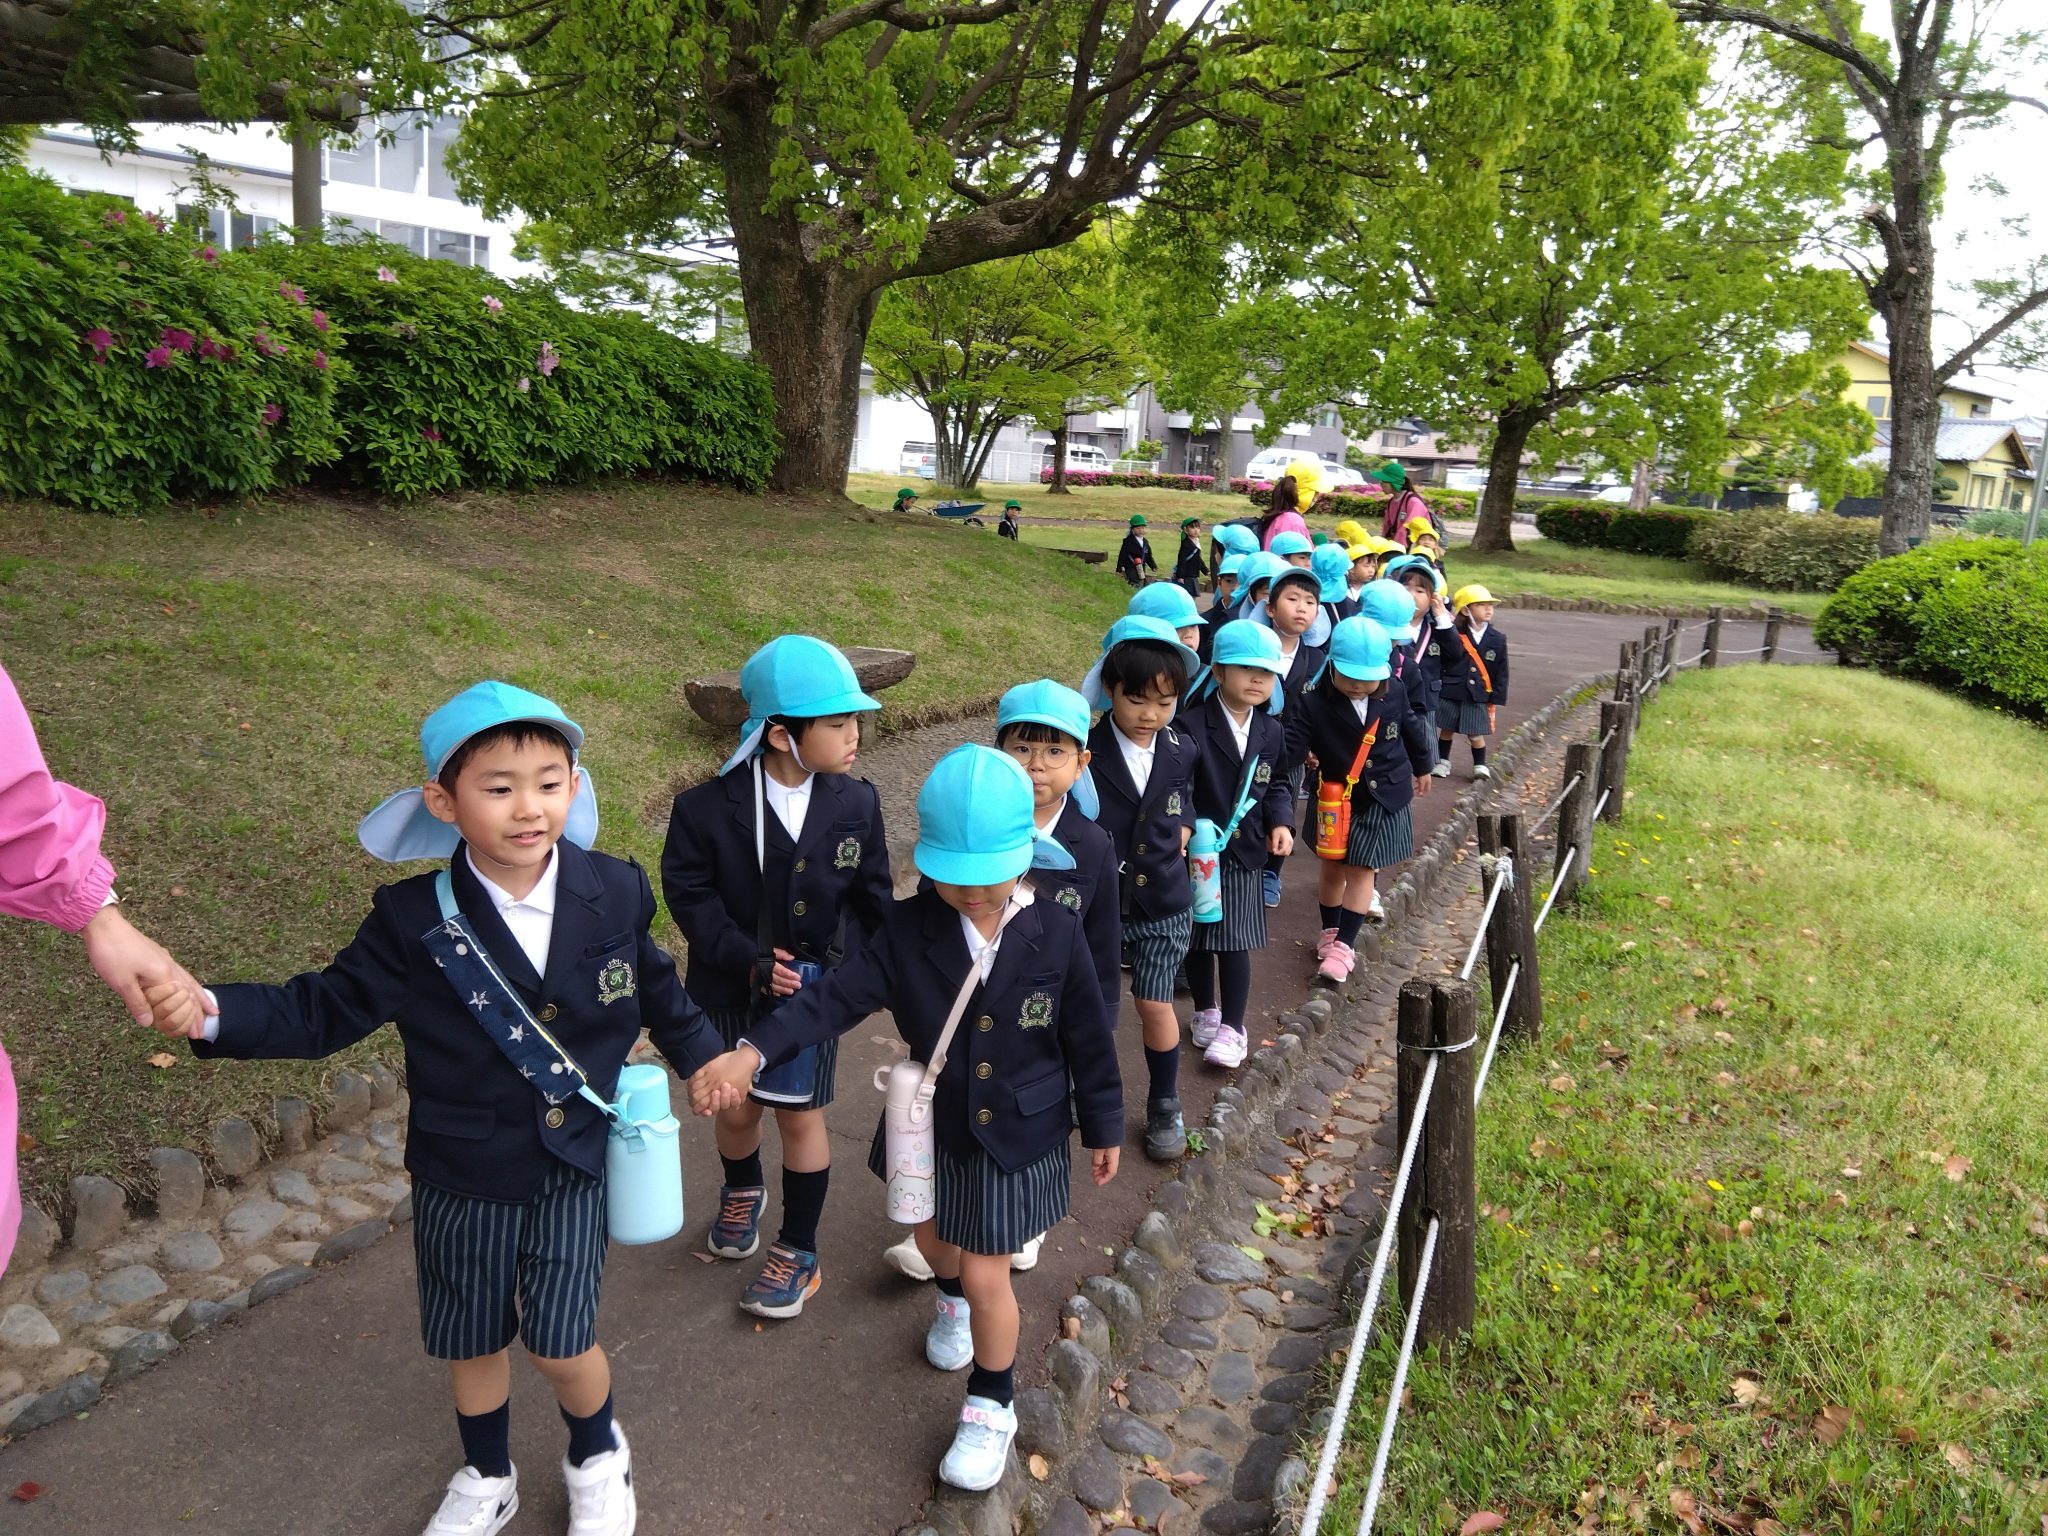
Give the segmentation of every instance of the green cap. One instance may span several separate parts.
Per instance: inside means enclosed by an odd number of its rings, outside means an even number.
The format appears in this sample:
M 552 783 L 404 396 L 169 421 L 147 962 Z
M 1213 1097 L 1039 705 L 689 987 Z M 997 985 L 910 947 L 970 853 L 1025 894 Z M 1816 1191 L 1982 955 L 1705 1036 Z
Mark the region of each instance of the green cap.
M 1398 461 L 1390 461 L 1371 473 L 1370 479 L 1396 489 L 1404 488 L 1406 484 L 1406 475 L 1404 467 Z
M 1181 520 L 1179 527 L 1183 529 L 1193 526 L 1199 526 L 1202 520 L 1198 517 L 1191 516 Z
M 1129 520 L 1129 526 L 1134 527 L 1143 526 L 1147 526 L 1147 518 L 1142 514 L 1133 514 Z
M 1021 510 L 1021 503 L 1013 498 L 1004 503 L 1005 510 Z
M 918 494 L 916 490 L 907 487 L 898 489 L 895 498 L 898 502 L 916 498 Z

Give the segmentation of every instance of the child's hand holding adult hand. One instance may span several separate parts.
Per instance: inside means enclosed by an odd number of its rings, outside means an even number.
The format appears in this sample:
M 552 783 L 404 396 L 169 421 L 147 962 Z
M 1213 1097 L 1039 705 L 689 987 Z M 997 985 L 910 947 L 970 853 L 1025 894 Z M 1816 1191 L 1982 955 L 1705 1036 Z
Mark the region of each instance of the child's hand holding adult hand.
M 90 964 L 105 983 L 119 994 L 135 1021 L 164 1029 L 156 1010 L 145 999 L 147 988 L 170 987 L 183 993 L 194 1016 L 203 1017 L 207 1006 L 198 984 L 162 947 L 130 924 L 116 905 L 101 907 L 81 932 Z M 191 1034 L 198 1033 L 196 1018 Z
M 784 963 L 795 958 L 792 952 L 778 948 L 773 951 L 777 963 L 772 968 L 769 984 L 770 992 L 777 997 L 787 997 L 799 990 L 802 984 L 801 979 L 794 970 Z
M 1286 858 L 1293 850 L 1294 838 L 1293 830 L 1282 825 L 1272 829 L 1268 841 L 1269 853 Z
M 163 982 L 143 990 L 144 1009 L 138 1021 L 149 1025 L 168 1037 L 176 1039 L 200 1038 L 206 1015 L 201 1004 L 193 999 L 181 983 Z
M 723 1108 L 733 1107 L 743 1099 L 761 1062 L 760 1053 L 750 1046 L 744 1046 L 718 1056 L 691 1075 L 687 1084 L 692 1111 L 701 1116 L 708 1116 Z
M 1093 1183 L 1098 1186 L 1104 1186 L 1116 1176 L 1120 1160 L 1120 1148 L 1112 1147 L 1091 1150 L 1091 1171 Z

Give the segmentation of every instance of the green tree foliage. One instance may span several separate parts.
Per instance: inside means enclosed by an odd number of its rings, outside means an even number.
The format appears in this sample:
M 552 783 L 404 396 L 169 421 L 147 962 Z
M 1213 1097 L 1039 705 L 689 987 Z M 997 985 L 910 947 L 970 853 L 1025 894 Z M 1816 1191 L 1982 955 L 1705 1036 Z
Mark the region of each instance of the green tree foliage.
M 866 348 L 879 391 L 917 399 L 932 417 L 940 482 L 969 489 L 976 484 L 1000 429 L 1021 419 L 1054 431 L 1071 412 L 1123 400 L 1141 372 L 1140 340 L 1119 302 L 1116 255 L 1107 234 L 1095 230 L 1071 246 L 894 283 L 881 296 Z

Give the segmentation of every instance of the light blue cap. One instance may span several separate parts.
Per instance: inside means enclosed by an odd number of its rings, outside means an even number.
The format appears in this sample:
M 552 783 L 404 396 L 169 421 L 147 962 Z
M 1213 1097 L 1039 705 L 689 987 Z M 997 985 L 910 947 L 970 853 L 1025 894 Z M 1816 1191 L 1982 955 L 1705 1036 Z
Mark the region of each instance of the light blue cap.
M 1392 638 L 1386 629 L 1371 618 L 1361 615 L 1345 619 L 1334 627 L 1330 644 L 1330 665 L 1343 676 L 1358 681 L 1380 681 L 1391 675 Z
M 1030 867 L 1072 869 L 1075 861 L 1054 839 L 1036 829 L 1033 818 L 1033 789 L 1027 773 L 1013 758 L 991 748 L 971 743 L 958 746 L 939 760 L 919 791 L 917 802 L 919 829 L 912 855 L 917 870 L 937 883 L 970 886 L 990 886 L 1022 876 Z
M 1238 603 L 1241 609 L 1249 607 L 1252 601 L 1249 593 L 1256 584 L 1273 579 L 1278 574 L 1294 568 L 1280 556 L 1269 551 L 1258 551 L 1246 556 L 1239 573 Z
M 1311 553 L 1315 547 L 1312 540 L 1306 535 L 1292 530 L 1287 530 L 1275 535 L 1267 546 L 1268 552 L 1281 556 Z
M 1289 664 L 1282 659 L 1279 637 L 1272 629 L 1260 623 L 1242 619 L 1229 622 L 1218 628 L 1212 647 L 1211 669 L 1226 665 L 1253 667 L 1273 673 L 1277 678 L 1285 676 Z M 1284 691 L 1277 685 L 1267 703 L 1268 713 L 1279 714 L 1285 709 Z
M 1213 540 L 1228 553 L 1239 555 L 1249 555 L 1260 551 L 1257 536 L 1251 529 L 1241 524 L 1227 523 L 1217 526 L 1212 532 Z
M 472 737 L 500 725 L 531 722 L 558 731 L 569 743 L 573 764 L 585 734 L 552 700 L 498 680 L 476 683 L 431 713 L 421 725 L 420 742 L 427 779 L 437 778 L 458 749 Z M 361 820 L 358 827 L 359 842 L 374 857 L 387 862 L 449 857 L 461 842 L 457 827 L 438 819 L 427 809 L 422 788 L 415 786 L 392 795 Z M 599 825 L 594 788 L 588 772 L 583 772 L 565 821 L 563 835 L 586 849 L 594 843 Z
M 1220 559 L 1215 570 L 1218 576 L 1239 577 L 1248 555 L 1239 553 L 1231 553 Z
M 749 711 L 737 750 L 720 768 L 721 775 L 751 760 L 760 750 L 770 718 L 812 719 L 877 710 L 882 706 L 862 691 L 852 667 L 843 654 L 828 642 L 806 635 L 782 635 L 758 649 L 740 669 L 740 687 Z
M 1202 666 L 1198 654 L 1180 640 L 1175 626 L 1155 617 L 1128 614 L 1114 623 L 1103 639 L 1101 657 L 1105 658 L 1118 645 L 1135 640 L 1153 641 L 1170 647 L 1181 655 L 1191 684 Z M 1083 680 L 1080 692 L 1092 709 L 1103 710 L 1110 708 L 1111 702 L 1101 680 L 1102 662 L 1100 657 Z
M 1192 626 L 1202 621 L 1194 599 L 1179 582 L 1161 581 L 1148 584 L 1134 593 L 1127 607 L 1127 613 L 1161 619 L 1175 629 Z
M 1320 600 L 1326 603 L 1343 602 L 1349 595 L 1349 574 L 1352 562 L 1346 547 L 1340 544 L 1328 543 L 1317 547 L 1312 556 L 1310 569 L 1320 581 Z
M 1361 615 L 1379 624 L 1395 639 L 1402 642 L 1413 641 L 1418 629 L 1415 600 L 1406 587 L 1389 577 L 1383 576 L 1366 584 L 1361 593 Z
M 1447 588 L 1446 580 L 1441 570 L 1426 556 L 1410 554 L 1401 556 L 1388 563 L 1382 574 L 1399 583 L 1407 572 L 1419 570 L 1428 575 L 1438 595 L 1445 595 Z
M 1000 699 L 997 721 L 998 734 L 1010 724 L 1033 723 L 1049 726 L 1074 738 L 1078 749 L 1085 749 L 1091 723 L 1091 712 L 1085 699 L 1075 690 L 1048 678 L 1011 687 Z M 1082 814 L 1093 821 L 1099 815 L 1099 796 L 1089 770 L 1084 768 L 1069 794 Z

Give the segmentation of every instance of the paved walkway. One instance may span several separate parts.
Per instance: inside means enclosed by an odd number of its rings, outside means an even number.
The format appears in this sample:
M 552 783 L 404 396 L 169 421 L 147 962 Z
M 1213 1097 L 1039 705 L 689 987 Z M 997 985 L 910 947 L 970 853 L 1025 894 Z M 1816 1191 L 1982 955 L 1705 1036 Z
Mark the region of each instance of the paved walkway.
M 699 1125 L 684 1136 L 690 1219 L 680 1239 L 648 1249 L 615 1247 L 610 1255 L 600 1335 L 614 1358 L 617 1409 L 636 1451 L 641 1533 L 650 1536 L 735 1532 L 883 1536 L 907 1522 L 927 1497 L 963 1386 L 924 1365 L 920 1345 L 931 1294 L 884 1269 L 877 1254 L 897 1237 L 863 1163 L 880 1098 L 865 1086 L 875 1067 L 896 1055 L 893 1028 L 877 1016 L 842 1044 L 839 1105 L 831 1112 L 837 1175 L 820 1234 L 827 1283 L 797 1322 L 759 1325 L 733 1305 L 750 1267 L 706 1260 L 700 1251 L 718 1179 L 710 1135 Z M 33 1480 L 49 1491 L 33 1503 L 7 1503 L 0 1527 L 11 1533 L 250 1536 L 302 1533 L 415 1536 L 436 1502 L 458 1450 L 443 1371 L 418 1351 L 411 1243 L 404 1233 L 198 1340 L 143 1377 L 110 1393 L 86 1418 L 58 1423 L 0 1451 L 0 1488 Z M 1017 1279 L 1025 1318 L 1019 1385 L 1031 1384 L 1065 1298 L 1125 1244 L 1160 1177 L 1135 1149 L 1143 1106 L 1138 1101 L 1122 1176 L 1104 1191 L 1079 1182 L 1072 1217 L 1049 1237 L 1039 1269 Z M 1644 619 L 1533 611 L 1502 616 L 1514 646 L 1514 701 L 1500 723 L 1506 730 L 1578 677 L 1613 665 L 1618 641 L 1642 636 Z M 556 1466 L 565 1438 L 550 1397 L 529 1369 L 515 1372 L 513 1447 L 525 1483 L 514 1533 L 561 1529 L 567 1511 Z M 1267 953 L 1255 970 L 1254 1011 L 1270 1018 L 1304 996 L 1317 924 L 1309 862 L 1295 864 Z M 911 783 L 935 744 L 918 733 L 882 744 L 867 766 L 879 780 Z M 1194 1062 L 1183 1073 L 1189 1123 L 1202 1122 L 1223 1075 Z M 1119 1032 L 1127 1084 L 1144 1080 L 1137 1030 L 1127 1005 Z M 1418 841 L 1435 826 L 1452 798 L 1441 792 L 1417 801 Z M 1761 626 L 1729 623 L 1722 642 L 1730 651 L 1761 644 Z M 1787 627 L 1784 660 L 1812 658 L 1809 631 Z

